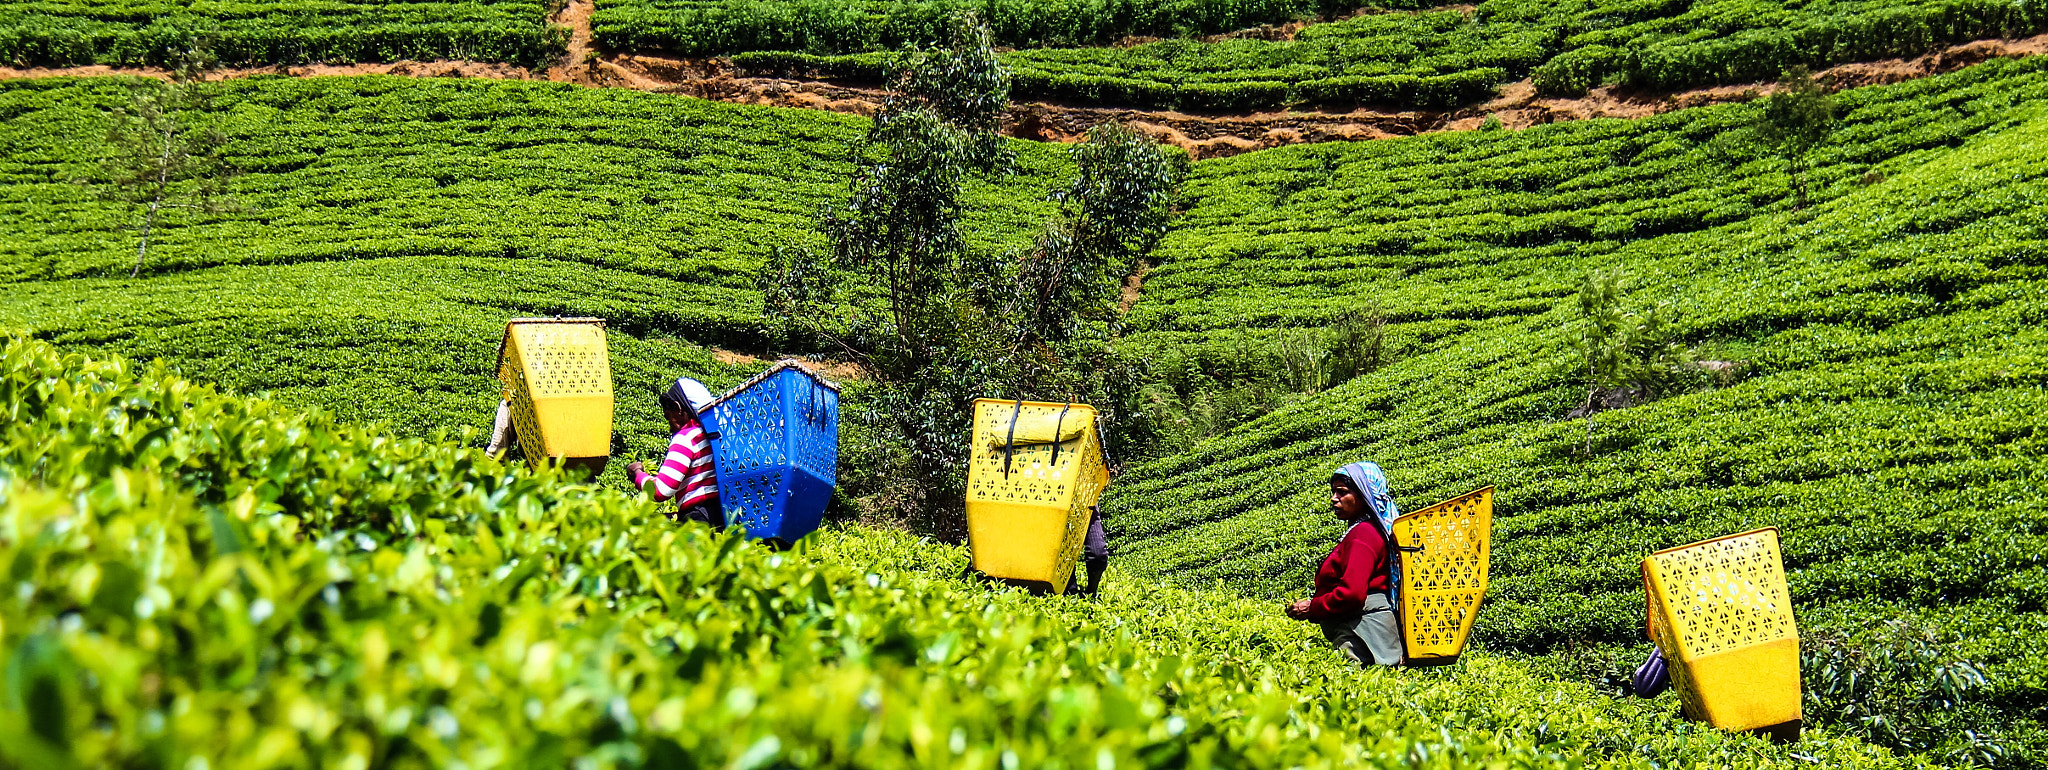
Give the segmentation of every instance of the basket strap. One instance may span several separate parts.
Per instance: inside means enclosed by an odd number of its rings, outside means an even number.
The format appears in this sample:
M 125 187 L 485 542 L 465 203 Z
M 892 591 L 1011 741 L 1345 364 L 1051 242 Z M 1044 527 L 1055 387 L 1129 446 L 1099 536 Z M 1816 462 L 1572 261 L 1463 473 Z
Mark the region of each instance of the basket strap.
M 1009 475 L 1014 451 L 1014 437 L 1016 424 L 1021 414 L 1022 400 L 1021 396 L 1015 403 L 1004 450 L 1004 475 L 1006 479 Z
M 1397 534 L 1390 533 L 1389 540 L 1397 551 L 1412 553 L 1424 553 L 1426 549 L 1426 543 L 1422 541 L 1419 534 L 1416 539 L 1417 545 L 1413 546 L 1404 546 L 1400 544 Z
M 1061 408 L 1053 436 L 1053 445 L 1049 465 L 1056 468 L 1058 464 L 1058 459 L 1061 443 L 1060 437 L 1065 415 L 1072 405 L 1071 400 Z

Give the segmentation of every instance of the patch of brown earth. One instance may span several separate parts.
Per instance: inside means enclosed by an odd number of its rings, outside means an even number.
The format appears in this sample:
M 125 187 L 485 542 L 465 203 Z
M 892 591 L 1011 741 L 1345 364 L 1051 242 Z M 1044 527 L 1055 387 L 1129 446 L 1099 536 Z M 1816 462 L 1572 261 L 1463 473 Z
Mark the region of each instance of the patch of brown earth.
M 532 79 L 532 73 L 527 69 L 511 64 L 465 61 L 438 61 L 424 62 L 404 60 L 398 62 L 336 65 L 329 64 L 274 65 L 258 67 L 223 68 L 208 72 L 207 79 L 237 78 L 260 74 L 277 74 L 300 77 L 382 74 L 411 77 L 479 78 L 513 80 Z M 24 68 L 0 67 L 0 79 L 61 77 L 136 76 L 168 80 L 171 72 L 157 67 L 120 68 L 95 65 L 91 66 L 58 68 Z
M 1483 126 L 1488 118 L 1496 118 L 1504 128 L 1515 129 L 1559 121 L 1599 118 L 1640 118 L 1669 111 L 1721 103 L 1749 101 L 1772 93 L 1777 85 L 1769 82 L 1710 87 L 1675 93 L 1651 93 L 1608 87 L 1594 89 L 1583 97 L 1538 97 L 1533 84 L 1526 80 L 1504 86 L 1496 99 L 1477 107 L 1448 114 L 1436 130 L 1472 130 Z M 2048 53 L 2048 34 L 2023 39 L 1972 41 L 1923 56 L 1838 65 L 1815 74 L 1817 79 L 1832 90 L 1902 82 L 1955 71 L 1996 58 L 2014 58 Z
M 1265 148 L 1300 143 L 1361 140 L 1410 135 L 1436 127 L 1435 115 L 1418 111 L 1387 112 L 1364 109 L 1346 112 L 1282 111 L 1236 115 L 1203 115 L 1175 112 L 1042 104 L 1014 104 L 1003 128 L 1006 134 L 1033 140 L 1065 142 L 1078 141 L 1092 126 L 1111 121 L 1122 122 L 1162 143 L 1184 148 L 1196 159 L 1223 157 Z
M 566 27 L 571 31 L 564 58 L 547 72 L 547 79 L 558 82 L 587 83 L 594 60 L 590 17 L 594 10 L 594 0 L 568 0 L 550 19 L 551 24 Z
M 829 379 L 841 381 L 859 379 L 863 376 L 859 366 L 847 362 L 820 360 L 805 358 L 799 360 L 805 367 L 824 375 Z M 726 365 L 756 365 L 763 363 L 765 359 L 740 352 L 718 348 L 711 348 L 712 357 L 719 363 Z
M 1142 296 L 1142 290 L 1144 279 L 1154 265 L 1147 262 L 1141 261 L 1135 270 L 1125 278 L 1121 288 L 1120 299 L 1121 310 L 1125 313 L 1129 312 L 1134 305 Z

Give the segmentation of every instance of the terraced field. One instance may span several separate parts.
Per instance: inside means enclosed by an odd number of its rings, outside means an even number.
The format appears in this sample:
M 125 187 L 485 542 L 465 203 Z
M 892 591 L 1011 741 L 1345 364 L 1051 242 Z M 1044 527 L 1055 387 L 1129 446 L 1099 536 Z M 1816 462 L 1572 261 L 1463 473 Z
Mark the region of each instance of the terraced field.
M 2048 404 L 2042 199 L 2048 192 L 2047 74 L 2035 59 L 1905 85 L 1841 94 L 1844 120 L 1816 155 L 1816 204 L 1795 212 L 1782 159 L 1733 153 L 1713 138 L 1746 120 L 1753 107 L 1715 107 L 1633 122 L 1601 121 L 1371 143 L 1290 148 L 1201 163 L 1188 212 L 1134 311 L 1138 344 L 1160 355 L 1202 345 L 1216 368 L 1244 350 L 1267 350 L 1281 329 L 1318 326 L 1345 309 L 1380 308 L 1394 363 L 1179 454 L 1130 468 L 1107 510 L 1114 538 L 1147 574 L 1277 597 L 1300 589 L 1339 528 L 1324 512 L 1323 476 L 1340 461 L 1371 458 L 1387 468 L 1400 504 L 1412 508 L 1487 484 L 1499 486 L 1495 589 L 1475 633 L 1490 647 L 1548 653 L 1588 643 L 1640 645 L 1643 602 L 1636 563 L 1651 550 L 1766 525 L 1783 529 L 1794 597 L 1809 628 L 1884 634 L 1878 620 L 1904 616 L 1942 629 L 1960 655 L 1992 666 L 1985 700 L 2007 711 L 2041 757 L 2037 716 L 2048 699 L 2048 659 L 2024 641 L 2048 630 L 2041 416 Z M 1665 304 L 1697 358 L 1745 362 L 1741 381 L 1587 419 L 1564 418 L 1583 399 L 1575 291 L 1586 272 L 1604 268 L 1633 276 L 1632 305 Z
M 91 1 L 13 0 L 0 4 L 0 66 L 174 65 L 176 55 L 201 39 L 224 64 L 293 64 L 315 62 L 391 62 L 403 59 L 467 59 L 537 66 L 563 53 L 567 31 L 546 24 L 551 9 L 538 0 L 431 0 L 424 2 L 261 0 L 254 2 L 151 3 L 138 0 Z
M 243 79 L 226 83 L 216 104 L 241 174 L 231 183 L 235 210 L 173 219 L 156 239 L 141 282 L 124 279 L 134 255 L 133 212 L 100 200 L 74 180 L 91 178 L 104 111 L 125 102 L 125 83 L 104 79 L 0 82 L 0 158 L 0 276 L 0 325 L 34 328 L 49 339 L 142 357 L 168 357 L 192 375 L 244 392 L 264 392 L 356 420 L 385 420 L 409 435 L 488 423 L 496 398 L 491 378 L 503 318 L 537 314 L 591 315 L 609 318 L 619 381 L 652 384 L 685 373 L 732 385 L 750 373 L 715 363 L 709 345 L 762 352 L 753 270 L 776 244 L 816 245 L 808 219 L 835 189 L 858 119 L 824 113 L 737 107 L 623 91 L 584 90 L 564 84 L 375 78 Z M 969 191 L 984 249 L 1022 243 L 1065 154 L 1021 144 L 1020 175 Z M 638 451 L 661 441 L 653 400 L 622 390 L 621 429 Z
M 496 391 L 488 376 L 502 318 L 533 313 L 609 316 L 621 390 L 684 372 L 729 385 L 748 371 L 715 360 L 712 346 L 762 352 L 751 272 L 774 246 L 810 243 L 810 213 L 835 194 L 860 119 L 538 83 L 258 78 L 225 83 L 215 104 L 239 166 L 232 211 L 170 220 L 140 280 L 121 279 L 133 252 L 125 213 L 92 197 L 93 145 L 127 84 L 113 79 L 0 83 L 0 322 L 72 351 L 165 358 L 177 374 L 63 360 L 34 343 L 9 342 L 0 548 L 43 589 L 1 609 L 0 642 L 66 701 L 62 726 L 0 703 L 0 732 L 76 740 L 83 763 L 277 756 L 486 763 L 506 751 L 634 764 L 671 751 L 732 765 L 873 763 L 1548 766 L 1582 758 L 1625 765 L 1894 764 L 1825 720 L 1799 747 L 1777 748 L 1676 722 L 1666 701 L 1614 701 L 1556 675 L 1581 648 L 1641 653 L 1636 561 L 1649 550 L 1755 526 L 1781 526 L 1805 628 L 1868 641 L 1905 617 L 1991 674 L 1954 712 L 1981 713 L 2011 767 L 2043 763 L 2048 579 L 2040 554 L 2043 302 L 2044 63 L 2026 59 L 1837 97 L 1845 114 L 1806 172 L 1814 204 L 1796 211 L 1783 160 L 1734 140 L 1757 108 L 1732 104 L 1659 117 L 1272 150 L 1196 164 L 1180 222 L 1132 310 L 1127 351 L 1219 372 L 1345 310 L 1373 308 L 1386 318 L 1391 364 L 1189 449 L 1126 467 L 1106 505 L 1123 572 L 1104 606 L 997 595 L 958 580 L 960 551 L 896 536 L 845 530 L 783 560 L 652 522 L 645 503 L 521 476 L 424 435 L 485 424 Z M 1358 457 L 1382 462 L 1407 508 L 1488 483 L 1500 488 L 1494 589 L 1466 666 L 1438 673 L 1352 672 L 1275 611 L 1270 598 L 1298 593 L 1337 529 L 1318 502 L 1328 469 Z M 1563 418 L 1580 401 L 1573 292 L 1590 269 L 1631 274 L 1630 304 L 1667 303 L 1696 358 L 1746 362 L 1738 380 L 1585 420 Z M 1021 172 L 973 188 L 970 229 L 980 250 L 1024 244 L 1067 162 L 1059 148 L 1018 142 Z M 618 424 L 632 454 L 662 441 L 650 399 L 626 397 Z M 183 376 L 271 395 L 276 407 L 199 394 Z M 168 563 L 122 544 L 140 530 L 171 537 Z M 236 586 L 177 579 L 261 568 Z M 198 710 L 162 712 L 172 691 L 193 693 Z M 508 581 L 508 554 L 541 566 Z M 251 415 L 244 433 L 197 427 Z M 348 424 L 385 419 L 402 440 Z
M 1973 40 L 2026 37 L 2048 32 L 2048 17 L 2026 3 L 1971 0 L 1787 3 L 1759 0 L 1688 3 L 1637 0 L 1559 4 L 1522 0 L 1489 0 L 1467 7 L 1400 2 L 1355 8 L 1297 1 L 1227 6 L 1208 4 L 998 4 L 982 9 L 1006 55 L 1022 97 L 1068 103 L 1223 112 L 1296 106 L 1347 108 L 1363 104 L 1397 108 L 1447 109 L 1484 103 L 1500 85 L 1530 77 L 1542 93 L 1571 95 L 1609 84 L 1649 92 L 1770 81 L 1795 65 L 1819 70 L 1836 64 L 1915 56 Z M 605 0 L 594 16 L 596 43 L 611 50 L 686 55 L 732 55 L 736 65 L 763 73 L 797 73 L 872 80 L 878 77 L 882 51 L 935 39 L 940 19 L 961 6 L 948 2 L 819 5 L 659 0 Z M 1242 34 L 1217 35 L 1253 25 L 1268 25 Z

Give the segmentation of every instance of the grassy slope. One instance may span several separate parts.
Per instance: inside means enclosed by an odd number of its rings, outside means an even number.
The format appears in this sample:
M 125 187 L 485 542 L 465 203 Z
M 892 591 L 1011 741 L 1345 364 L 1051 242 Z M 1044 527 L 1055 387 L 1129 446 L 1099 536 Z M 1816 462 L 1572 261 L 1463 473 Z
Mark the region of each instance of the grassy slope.
M 1372 458 L 1385 467 L 1406 510 L 1489 483 L 1498 487 L 1492 593 L 1475 632 L 1484 646 L 1546 652 L 1578 642 L 1640 641 L 1643 603 L 1636 564 L 1648 551 L 1754 527 L 1780 526 L 1795 599 L 1808 629 L 1860 630 L 1893 615 L 1921 616 L 1963 639 L 1963 654 L 1993 664 L 1991 700 L 2017 716 L 2048 705 L 2047 658 L 2029 641 L 2048 631 L 2048 536 L 2038 524 L 2048 501 L 2040 459 L 2048 402 L 2048 278 L 2041 201 L 2048 192 L 2047 76 L 2036 60 L 1992 65 L 1919 83 L 1844 93 L 1845 122 L 1817 156 L 1817 204 L 1790 212 L 1781 161 L 1730 159 L 1707 142 L 1747 116 L 1745 106 L 1689 111 L 1634 123 L 1607 121 L 1377 143 L 1291 148 L 1201 164 L 1194 205 L 1137 309 L 1143 346 L 1214 345 L 1320 322 L 1341 309 L 1377 305 L 1387 314 L 1396 363 L 1175 456 L 1130 469 L 1105 512 L 1127 563 L 1195 585 L 1217 580 L 1268 597 L 1300 591 L 1340 527 L 1324 513 L 1324 477 L 1343 461 Z M 1587 270 L 1621 267 L 1635 278 L 1632 305 L 1667 302 L 1700 354 L 1752 362 L 1743 381 L 1585 420 L 1561 419 L 1579 400 L 1573 291 Z
M 716 364 L 704 345 L 762 350 L 753 270 L 776 245 L 819 246 L 810 218 L 843 184 L 845 144 L 858 135 L 860 119 L 826 113 L 733 106 L 673 97 L 551 84 L 367 77 L 233 81 L 214 102 L 244 173 L 232 182 L 238 211 L 172 218 L 157 234 L 141 280 L 125 279 L 134 254 L 133 214 L 99 201 L 73 179 L 89 179 L 104 111 L 123 102 L 125 83 L 109 80 L 16 81 L 0 84 L 0 270 L 0 326 L 33 328 L 45 338 L 143 357 L 165 356 L 193 375 L 245 392 L 268 391 L 294 403 L 329 408 L 349 420 L 386 419 L 408 434 L 459 426 L 487 427 L 497 394 L 490 377 L 504 318 L 533 315 L 595 315 L 610 319 L 614 371 L 621 388 L 619 427 L 635 451 L 653 451 L 660 417 L 642 389 L 684 373 L 729 386 L 751 372 Z M 1067 162 L 1058 150 L 1020 143 L 1021 175 L 969 190 L 982 249 L 1021 244 L 1045 209 L 1039 201 Z
M 682 767 L 1576 767 L 1585 766 L 1910 767 L 1882 751 L 1818 732 L 1789 748 L 1680 721 L 1659 706 L 1598 696 L 1582 685 L 1542 681 L 1515 661 L 1477 652 L 1459 667 L 1424 672 L 1360 671 L 1265 602 L 1117 579 L 1098 601 L 991 590 L 961 578 L 965 551 L 894 533 L 829 530 L 788 555 L 668 521 L 648 502 L 503 468 L 471 449 L 390 437 L 295 408 L 225 396 L 155 368 L 64 354 L 43 343 L 0 338 L 0 537 L 0 556 L 22 588 L 0 607 L 0 686 L 17 695 L 0 701 L 0 762 L 23 766 L 479 766 L 508 764 Z

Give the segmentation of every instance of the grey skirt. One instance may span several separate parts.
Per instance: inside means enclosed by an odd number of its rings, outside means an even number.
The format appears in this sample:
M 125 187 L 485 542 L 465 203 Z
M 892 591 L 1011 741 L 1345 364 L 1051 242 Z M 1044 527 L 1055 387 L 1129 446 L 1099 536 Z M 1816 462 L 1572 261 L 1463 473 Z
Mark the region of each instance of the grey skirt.
M 1325 621 L 1321 625 L 1326 638 L 1336 647 L 1363 665 L 1395 666 L 1402 664 L 1404 647 L 1401 638 L 1398 619 L 1389 596 L 1385 593 L 1368 594 L 1362 613 L 1356 616 Z

